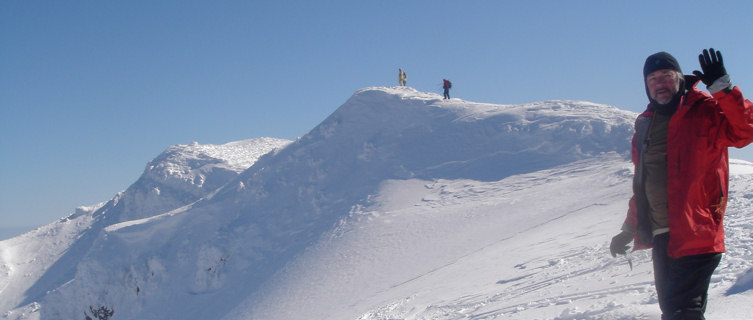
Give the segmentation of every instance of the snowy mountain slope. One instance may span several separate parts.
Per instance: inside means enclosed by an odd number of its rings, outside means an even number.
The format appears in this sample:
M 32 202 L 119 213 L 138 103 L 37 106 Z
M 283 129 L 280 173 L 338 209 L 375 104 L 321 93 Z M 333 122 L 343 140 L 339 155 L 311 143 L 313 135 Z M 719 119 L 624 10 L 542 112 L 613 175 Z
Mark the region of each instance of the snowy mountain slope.
M 507 283 L 536 276 L 547 281 L 539 287 L 559 282 L 557 276 L 550 278 L 543 274 L 549 270 L 563 269 L 557 264 L 578 263 L 564 261 L 581 250 L 575 240 L 590 253 L 589 261 L 595 256 L 607 258 L 602 246 L 590 245 L 597 241 L 601 244 L 608 236 L 603 232 L 619 229 L 620 214 L 604 214 L 622 212 L 629 189 L 630 168 L 621 155 L 609 154 L 591 159 L 492 182 L 463 179 L 385 181 L 380 191 L 369 203 L 352 211 L 327 238 L 322 239 L 279 276 L 256 310 L 241 311 L 235 319 L 358 319 L 462 319 L 471 312 L 450 309 L 468 309 L 474 303 L 483 304 L 489 292 L 505 293 Z M 499 298 L 509 303 L 513 297 L 523 302 L 543 294 L 532 287 L 510 293 L 509 297 Z M 594 230 L 593 225 L 612 225 Z M 432 305 L 445 302 L 446 307 Z M 608 261 L 606 267 L 616 264 Z
M 404 88 L 370 88 L 359 91 L 311 132 L 283 149 L 266 155 L 228 183 L 191 204 L 155 214 L 107 221 L 75 265 L 75 272 L 66 283 L 48 283 L 46 293 L 2 315 L 10 319 L 80 319 L 91 307 L 115 310 L 113 319 L 487 319 L 651 319 L 658 315 L 647 252 L 634 252 L 632 272 L 625 259 L 614 259 L 608 255 L 608 241 L 622 223 L 630 190 L 631 167 L 626 158 L 635 114 L 604 105 L 572 101 L 554 101 L 515 106 L 474 103 Z M 712 282 L 710 315 L 733 320 L 751 312 L 751 291 L 750 210 L 753 193 L 753 175 L 744 173 L 733 176 L 728 213 L 728 252 Z M 186 173 L 182 181 L 209 181 Z M 733 167 L 751 170 L 753 164 L 740 162 Z
M 58 267 L 55 275 L 46 275 L 52 266 L 59 265 L 62 257 L 70 252 L 70 250 L 92 224 L 94 211 L 105 204 L 101 203 L 90 207 L 77 208 L 76 212 L 70 216 L 17 237 L 6 240 L 0 242 L 0 316 L 5 318 L 13 314 L 33 314 L 39 310 L 38 302 L 45 292 L 56 285 L 55 281 L 50 279 L 60 279 L 66 276 L 72 278 L 76 261 L 69 261 L 66 267 Z M 14 309 L 21 309 L 14 312 L 9 311 Z
M 49 293 L 42 302 L 41 315 L 45 317 L 65 317 L 80 314 L 90 306 L 113 307 L 122 318 L 168 318 L 177 313 L 188 313 L 197 319 L 220 318 L 236 307 L 254 309 L 274 274 L 278 274 L 307 248 L 323 237 L 356 206 L 365 204 L 385 181 L 411 179 L 471 179 L 481 181 L 496 181 L 514 174 L 529 172 L 610 152 L 626 153 L 634 114 L 603 105 L 565 101 L 556 101 L 520 106 L 506 106 L 472 103 L 459 100 L 443 101 L 438 95 L 422 93 L 408 88 L 369 88 L 358 92 L 327 119 L 305 136 L 277 153 L 263 157 L 234 181 L 211 196 L 186 207 L 156 217 L 112 225 L 93 245 L 86 260 L 79 264 L 75 279 Z
M 156 215 L 191 203 L 215 190 L 247 168 L 262 155 L 276 148 L 280 148 L 291 142 L 283 139 L 261 138 L 228 143 L 223 145 L 200 145 L 196 143 L 172 146 L 148 164 L 141 178 L 126 190 L 118 194 L 110 201 L 87 207 L 81 207 L 73 214 L 56 222 L 15 238 L 0 242 L 0 313 L 4 315 L 14 314 L 5 312 L 22 306 L 21 311 L 15 313 L 29 313 L 38 308 L 38 302 L 48 291 L 73 278 L 77 265 L 87 253 L 93 242 L 105 227 L 115 222 Z
M 548 180 L 544 183 L 527 184 L 528 188 L 507 194 L 503 211 L 527 215 L 530 211 L 524 206 L 536 206 L 539 214 L 556 217 L 543 223 L 532 222 L 535 227 L 524 229 L 442 267 L 391 287 L 368 299 L 363 305 L 375 304 L 380 306 L 362 314 L 358 319 L 615 319 L 658 319 L 659 315 L 651 270 L 650 251 L 632 252 L 632 270 L 626 259 L 609 257 L 607 243 L 624 217 L 626 195 L 630 196 L 630 165 L 621 161 L 594 159 L 511 179 L 528 181 Z M 738 162 L 731 170 L 740 174 L 733 175 L 730 206 L 727 213 L 728 251 L 712 279 L 708 315 L 710 319 L 748 319 L 753 307 L 753 283 L 749 282 L 753 268 L 750 229 L 753 219 L 750 199 L 753 194 L 753 176 L 749 173 L 751 163 Z M 528 198 L 545 198 L 553 203 L 526 204 Z M 466 209 L 477 209 L 480 205 L 465 203 Z M 363 309 L 353 308 L 352 313 L 359 313 Z

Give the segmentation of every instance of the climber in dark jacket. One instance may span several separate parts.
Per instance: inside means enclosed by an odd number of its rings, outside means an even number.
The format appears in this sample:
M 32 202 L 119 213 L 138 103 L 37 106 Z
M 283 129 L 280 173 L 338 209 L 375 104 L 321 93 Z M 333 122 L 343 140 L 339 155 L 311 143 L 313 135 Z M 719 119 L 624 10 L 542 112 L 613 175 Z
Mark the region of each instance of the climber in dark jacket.
M 444 98 L 445 99 L 450 99 L 449 90 L 452 86 L 452 84 L 449 80 L 445 79 L 443 79 Z

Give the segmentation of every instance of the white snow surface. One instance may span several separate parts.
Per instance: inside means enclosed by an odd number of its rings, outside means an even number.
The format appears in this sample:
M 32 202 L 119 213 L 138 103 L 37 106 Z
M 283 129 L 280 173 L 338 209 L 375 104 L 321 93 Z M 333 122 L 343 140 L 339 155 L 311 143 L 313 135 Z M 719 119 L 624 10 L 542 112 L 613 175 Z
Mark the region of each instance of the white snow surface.
M 21 236 L 0 242 L 0 319 L 83 319 L 91 310 L 103 307 L 115 311 L 111 319 L 349 319 L 354 320 L 443 319 L 659 319 L 649 251 L 632 252 L 632 270 L 626 258 L 609 256 L 608 244 L 623 222 L 631 190 L 632 166 L 628 160 L 634 113 L 604 105 L 580 101 L 551 101 L 520 105 L 499 105 L 451 99 L 405 87 L 361 89 L 310 133 L 293 142 L 276 139 L 254 139 L 218 146 L 186 145 L 172 147 L 150 162 L 140 180 L 108 202 L 80 209 L 73 215 Z M 753 163 L 731 159 L 730 195 L 726 218 L 727 252 L 711 281 L 708 319 L 747 319 L 753 311 L 753 205 Z

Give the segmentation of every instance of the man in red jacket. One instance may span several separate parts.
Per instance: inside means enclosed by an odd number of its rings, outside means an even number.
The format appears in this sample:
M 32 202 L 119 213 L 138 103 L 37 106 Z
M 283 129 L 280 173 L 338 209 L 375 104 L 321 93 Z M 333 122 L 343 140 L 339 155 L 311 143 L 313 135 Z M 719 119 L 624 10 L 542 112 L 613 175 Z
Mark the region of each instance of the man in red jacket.
M 631 241 L 635 242 L 634 249 L 652 248 L 655 284 L 663 319 L 704 319 L 708 289 L 711 276 L 720 261 L 724 246 L 723 220 L 728 190 L 728 146 L 741 148 L 753 141 L 753 104 L 744 98 L 739 88 L 732 86 L 724 66 L 721 53 L 711 48 L 698 56 L 702 71 L 694 71 L 695 76 L 684 76 L 675 58 L 663 51 L 647 57 L 643 70 L 646 92 L 650 102 L 646 110 L 636 119 L 632 147 L 632 160 L 635 166 L 633 182 L 633 196 L 630 200 L 628 213 L 621 233 L 611 239 L 610 250 L 612 255 L 625 254 Z M 695 88 L 700 80 L 706 85 L 710 95 Z

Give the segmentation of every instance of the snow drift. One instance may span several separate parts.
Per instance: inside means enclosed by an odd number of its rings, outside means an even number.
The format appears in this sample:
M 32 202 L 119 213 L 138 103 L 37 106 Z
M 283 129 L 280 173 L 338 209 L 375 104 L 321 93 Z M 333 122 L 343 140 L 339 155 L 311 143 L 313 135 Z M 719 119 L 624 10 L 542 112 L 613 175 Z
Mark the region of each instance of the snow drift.
M 631 169 L 627 157 L 635 114 L 604 105 L 575 101 L 552 101 L 521 105 L 499 105 L 468 102 L 402 87 L 361 89 L 311 132 L 281 149 L 263 156 L 236 176 L 206 159 L 182 162 L 187 150 L 167 151 L 150 164 L 146 173 L 130 189 L 129 206 L 121 205 L 123 194 L 94 212 L 85 211 L 68 219 L 80 218 L 80 237 L 60 244 L 74 249 L 84 236 L 87 244 L 66 260 L 52 254 L 44 263 L 29 263 L 47 271 L 27 290 L 20 285 L 1 291 L 3 316 L 12 319 L 82 318 L 89 308 L 114 310 L 113 319 L 440 319 L 489 318 L 626 319 L 655 317 L 659 309 L 652 298 L 650 263 L 644 251 L 634 254 L 635 270 L 630 271 L 623 260 L 610 258 L 604 246 L 622 222 L 630 189 Z M 733 264 L 721 266 L 723 276 L 713 282 L 721 295 L 750 300 L 749 251 L 736 252 L 744 243 L 729 244 Z M 21 254 L 14 239 L 0 243 L 5 274 L 0 283 L 18 284 Z M 749 203 L 745 188 L 730 202 L 730 225 Z M 24 238 L 38 240 L 40 248 L 49 241 L 35 233 Z M 169 200 L 154 202 L 167 194 Z

